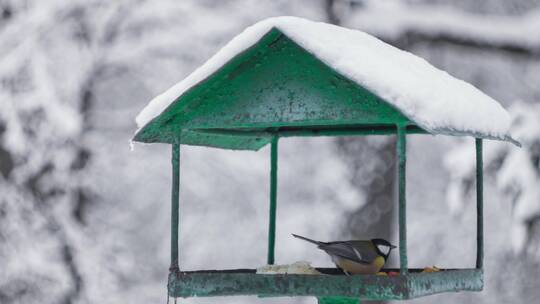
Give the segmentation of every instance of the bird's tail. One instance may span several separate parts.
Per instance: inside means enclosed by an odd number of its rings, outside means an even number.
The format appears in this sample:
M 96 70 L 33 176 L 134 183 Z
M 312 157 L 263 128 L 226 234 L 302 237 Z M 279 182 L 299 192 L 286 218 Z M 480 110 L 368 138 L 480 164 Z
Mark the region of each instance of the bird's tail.
M 301 239 L 308 242 L 318 245 L 321 245 L 325 243 L 322 242 L 313 240 L 299 235 L 293 234 L 291 235 L 295 237 L 296 238 Z

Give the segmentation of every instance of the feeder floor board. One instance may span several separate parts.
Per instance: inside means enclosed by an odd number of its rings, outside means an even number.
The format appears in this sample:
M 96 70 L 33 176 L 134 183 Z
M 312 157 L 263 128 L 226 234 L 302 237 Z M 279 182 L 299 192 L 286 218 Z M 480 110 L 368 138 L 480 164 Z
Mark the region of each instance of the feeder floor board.
M 357 275 L 347 276 L 332 268 L 317 268 L 322 274 L 318 275 L 296 274 L 256 274 L 255 269 L 215 270 L 191 271 L 174 271 L 169 274 L 169 295 L 173 297 L 198 297 L 221 296 L 256 295 L 263 297 L 302 296 L 329 297 L 342 297 L 357 298 L 363 300 L 405 300 L 445 292 L 472 291 L 481 291 L 483 287 L 483 269 L 448 269 L 437 272 L 421 272 L 423 269 L 409 269 L 409 273 L 405 275 L 388 276 L 380 275 Z M 398 271 L 391 269 L 386 269 L 382 271 Z

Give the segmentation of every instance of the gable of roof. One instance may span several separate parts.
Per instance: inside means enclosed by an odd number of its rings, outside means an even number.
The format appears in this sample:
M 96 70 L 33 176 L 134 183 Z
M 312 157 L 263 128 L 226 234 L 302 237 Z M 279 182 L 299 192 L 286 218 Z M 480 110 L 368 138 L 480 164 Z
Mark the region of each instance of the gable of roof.
M 180 135 L 180 142 L 186 144 L 212 146 L 233 149 L 245 148 L 250 149 L 259 148 L 267 142 L 267 137 L 260 135 L 270 131 L 276 131 L 283 128 L 329 128 L 343 126 L 379 126 L 412 125 L 413 123 L 394 107 L 354 82 L 346 78 L 309 53 L 276 29 L 272 29 L 257 43 L 228 62 L 217 71 L 201 82 L 188 90 L 136 135 L 136 140 L 146 142 L 171 142 Z M 235 139 L 231 132 L 227 135 L 223 130 L 234 130 L 246 132 L 241 141 Z M 251 138 L 251 144 L 247 132 L 260 134 Z M 181 135 L 182 130 L 190 130 L 189 134 Z M 226 137 L 235 143 L 226 144 Z M 213 142 L 212 135 L 219 135 L 219 137 Z M 213 134 L 210 130 L 222 130 Z

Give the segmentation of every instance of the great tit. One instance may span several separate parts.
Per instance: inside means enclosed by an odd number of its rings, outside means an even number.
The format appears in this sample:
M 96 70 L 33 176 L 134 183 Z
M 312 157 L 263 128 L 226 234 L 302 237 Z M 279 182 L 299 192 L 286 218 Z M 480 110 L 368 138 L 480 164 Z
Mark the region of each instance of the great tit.
M 317 245 L 319 249 L 323 250 L 331 257 L 333 262 L 346 274 L 375 274 L 379 272 L 387 260 L 390 253 L 396 246 L 383 239 L 376 238 L 369 240 L 356 240 L 346 241 L 324 242 L 316 241 L 299 235 L 291 234 L 295 237 Z

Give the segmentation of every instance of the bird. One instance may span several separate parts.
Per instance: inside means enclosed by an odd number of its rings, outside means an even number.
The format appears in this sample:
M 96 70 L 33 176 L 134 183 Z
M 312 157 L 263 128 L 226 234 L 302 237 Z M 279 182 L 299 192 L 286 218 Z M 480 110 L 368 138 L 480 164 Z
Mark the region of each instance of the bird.
M 392 250 L 397 247 L 384 239 L 376 238 L 368 240 L 357 240 L 343 241 L 325 242 L 317 241 L 295 234 L 291 234 L 296 238 L 315 244 L 320 249 L 326 252 L 332 259 L 335 265 L 347 275 L 354 274 L 377 274 L 386 262 Z

